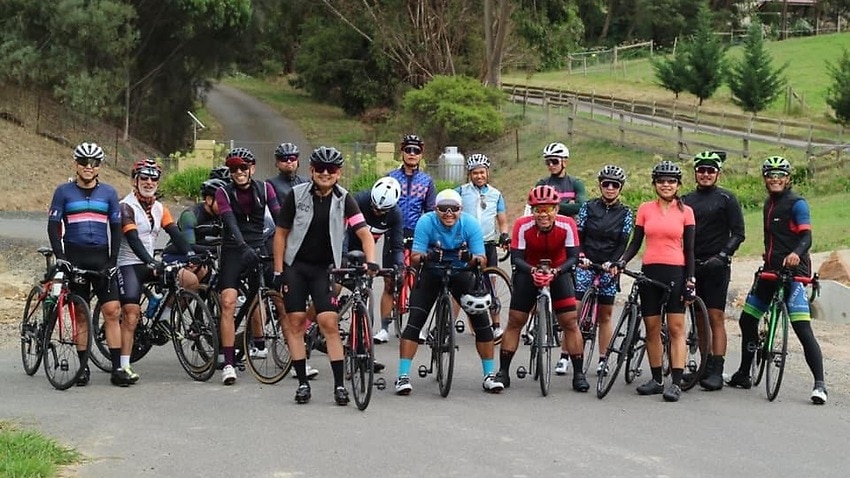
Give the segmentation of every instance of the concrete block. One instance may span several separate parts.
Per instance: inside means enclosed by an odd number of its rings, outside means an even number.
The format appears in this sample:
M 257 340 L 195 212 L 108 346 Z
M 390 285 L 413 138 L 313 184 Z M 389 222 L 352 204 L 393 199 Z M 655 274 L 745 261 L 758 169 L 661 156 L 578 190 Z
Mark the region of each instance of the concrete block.
M 820 280 L 820 284 L 821 288 L 820 295 L 811 305 L 811 312 L 814 319 L 827 321 L 833 323 L 850 324 L 850 287 L 835 281 L 829 280 Z

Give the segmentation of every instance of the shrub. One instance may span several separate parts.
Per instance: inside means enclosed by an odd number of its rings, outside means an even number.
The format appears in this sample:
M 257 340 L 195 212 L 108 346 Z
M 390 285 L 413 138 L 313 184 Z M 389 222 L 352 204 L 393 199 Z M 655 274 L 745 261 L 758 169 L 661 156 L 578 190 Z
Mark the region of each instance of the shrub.
M 209 169 L 202 167 L 194 167 L 178 172 L 174 172 L 166 174 L 159 187 L 159 193 L 165 195 L 180 198 L 199 198 L 201 184 L 209 177 Z

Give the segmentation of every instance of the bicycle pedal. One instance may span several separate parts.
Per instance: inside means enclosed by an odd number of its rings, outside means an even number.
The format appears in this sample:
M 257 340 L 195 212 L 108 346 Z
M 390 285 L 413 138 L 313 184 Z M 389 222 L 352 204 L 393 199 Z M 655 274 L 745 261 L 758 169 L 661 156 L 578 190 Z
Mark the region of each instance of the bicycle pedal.
M 62 359 L 59 364 L 59 369 L 64 372 L 67 372 L 69 369 L 69 365 L 67 360 L 66 359 Z
M 383 377 L 379 377 L 379 378 L 375 380 L 374 384 L 377 389 L 380 390 L 384 390 L 386 387 L 386 381 Z

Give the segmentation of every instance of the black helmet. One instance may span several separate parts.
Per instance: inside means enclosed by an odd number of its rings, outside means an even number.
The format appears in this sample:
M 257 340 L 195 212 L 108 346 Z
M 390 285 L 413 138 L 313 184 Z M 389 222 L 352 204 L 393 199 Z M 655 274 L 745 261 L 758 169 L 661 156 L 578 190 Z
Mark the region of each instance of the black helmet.
M 328 164 L 340 167 L 344 164 L 344 157 L 337 149 L 332 147 L 320 146 L 311 153 L 310 158 L 310 164 Z
M 609 180 L 614 181 L 618 183 L 622 186 L 626 181 L 626 175 L 624 170 L 620 167 L 612 165 L 605 165 L 599 172 L 597 178 L 599 182 L 605 180 Z
M 256 162 L 254 154 L 248 149 L 243 147 L 239 147 L 233 149 L 229 151 L 226 157 L 226 163 L 230 163 L 232 160 L 236 160 L 238 157 L 237 163 L 243 162 L 250 164 L 255 164 Z
M 284 142 L 279 145 L 274 152 L 275 158 L 279 159 L 283 158 L 287 156 L 295 156 L 296 158 L 299 156 L 300 152 L 298 148 L 294 143 Z
M 228 184 L 223 179 L 214 178 L 203 182 L 200 188 L 201 197 L 214 196 L 216 191 L 220 188 L 225 186 Z
M 227 183 L 231 182 L 230 172 L 228 166 L 222 165 L 213 168 L 209 174 L 209 179 L 219 179 Z
M 401 148 L 404 148 L 405 146 L 414 145 L 423 149 L 424 143 L 418 135 L 414 134 L 406 134 L 402 139 L 401 144 Z
M 681 183 L 682 173 L 681 168 L 676 164 L 670 161 L 662 161 L 655 166 L 652 171 L 652 179 L 654 182 L 657 178 L 664 177 L 671 177 L 676 179 Z

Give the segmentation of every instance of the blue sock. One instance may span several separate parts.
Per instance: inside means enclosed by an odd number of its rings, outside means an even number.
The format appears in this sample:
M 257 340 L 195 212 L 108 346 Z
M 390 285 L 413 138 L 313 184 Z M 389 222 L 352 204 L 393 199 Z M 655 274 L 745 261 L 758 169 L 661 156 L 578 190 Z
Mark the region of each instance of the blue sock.
M 399 358 L 399 363 L 399 373 L 398 371 L 399 376 L 405 375 L 409 376 L 409 372 L 412 364 L 412 359 Z
M 484 376 L 490 375 L 494 373 L 495 367 L 495 363 L 494 359 L 481 359 L 483 371 Z

